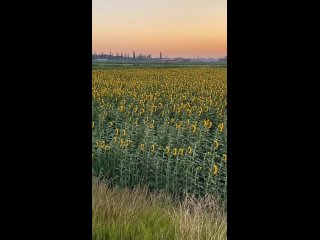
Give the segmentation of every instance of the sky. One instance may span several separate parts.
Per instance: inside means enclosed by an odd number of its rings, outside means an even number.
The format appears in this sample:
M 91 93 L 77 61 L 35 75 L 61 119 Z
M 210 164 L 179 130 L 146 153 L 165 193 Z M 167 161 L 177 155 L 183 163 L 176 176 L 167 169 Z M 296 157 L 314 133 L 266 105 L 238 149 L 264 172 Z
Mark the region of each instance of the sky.
M 159 53 L 162 52 L 163 57 L 186 57 L 190 58 L 203 57 L 223 57 L 227 55 L 227 0 L 92 0 L 93 12 L 93 27 L 92 40 L 93 42 L 92 51 L 97 53 L 122 52 L 129 52 L 131 57 L 134 49 L 136 53 L 152 54 L 152 57 L 159 57 Z

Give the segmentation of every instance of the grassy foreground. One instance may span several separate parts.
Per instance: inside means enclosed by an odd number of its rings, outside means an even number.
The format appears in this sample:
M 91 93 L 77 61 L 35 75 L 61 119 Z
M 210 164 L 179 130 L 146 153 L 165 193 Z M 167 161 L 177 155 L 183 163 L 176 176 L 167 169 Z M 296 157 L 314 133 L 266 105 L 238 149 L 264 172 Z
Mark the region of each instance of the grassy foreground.
M 122 189 L 112 188 L 96 179 L 94 179 L 92 188 L 93 194 L 92 216 L 93 240 L 158 240 L 162 239 L 175 240 L 223 240 L 227 239 L 227 219 L 226 214 L 216 203 L 213 199 L 208 197 L 201 200 L 196 200 L 191 197 L 188 197 L 180 203 L 174 203 L 168 196 L 158 193 L 151 193 L 144 188 Z

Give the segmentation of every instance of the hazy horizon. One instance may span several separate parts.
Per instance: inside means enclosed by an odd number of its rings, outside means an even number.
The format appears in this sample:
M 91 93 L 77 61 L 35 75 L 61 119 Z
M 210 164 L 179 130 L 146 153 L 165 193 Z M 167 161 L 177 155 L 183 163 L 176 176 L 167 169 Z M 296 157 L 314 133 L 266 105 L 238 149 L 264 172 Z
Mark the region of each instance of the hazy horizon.
M 146 54 L 152 54 L 152 58 L 159 57 L 159 52 L 162 52 L 162 56 L 172 58 L 178 57 L 191 58 L 217 58 L 227 56 L 227 0 L 126 0 L 93 0 L 93 25 L 92 42 L 93 40 L 92 52 L 100 53 L 103 52 L 108 54 L 111 50 L 115 56 L 116 52 L 121 53 L 128 52 L 132 57 L 132 52 Z

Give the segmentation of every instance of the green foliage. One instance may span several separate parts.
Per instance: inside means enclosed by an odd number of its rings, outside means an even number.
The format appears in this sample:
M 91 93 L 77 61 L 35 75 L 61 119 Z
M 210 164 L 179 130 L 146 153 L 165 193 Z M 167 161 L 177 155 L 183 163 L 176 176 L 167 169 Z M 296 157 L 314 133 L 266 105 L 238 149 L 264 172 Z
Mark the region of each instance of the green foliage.
M 92 132 L 93 174 L 107 180 L 112 186 L 131 187 L 138 185 L 148 186 L 152 191 L 164 191 L 179 199 L 190 193 L 199 198 L 208 195 L 212 195 L 221 200 L 226 201 L 227 175 L 227 124 L 226 101 L 226 69 L 218 68 L 162 68 L 158 69 L 142 68 L 140 69 L 121 69 L 93 70 L 93 94 L 92 109 L 93 127 Z

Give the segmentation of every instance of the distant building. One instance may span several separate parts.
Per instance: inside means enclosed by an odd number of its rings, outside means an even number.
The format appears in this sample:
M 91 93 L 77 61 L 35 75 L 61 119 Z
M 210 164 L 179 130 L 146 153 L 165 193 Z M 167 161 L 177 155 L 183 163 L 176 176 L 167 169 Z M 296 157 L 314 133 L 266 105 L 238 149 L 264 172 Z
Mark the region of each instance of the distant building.
M 177 58 L 172 59 L 175 61 L 182 62 L 190 61 L 190 59 L 187 59 L 179 57 Z
M 227 62 L 227 56 L 224 56 L 226 57 L 220 58 L 217 60 L 220 62 Z

